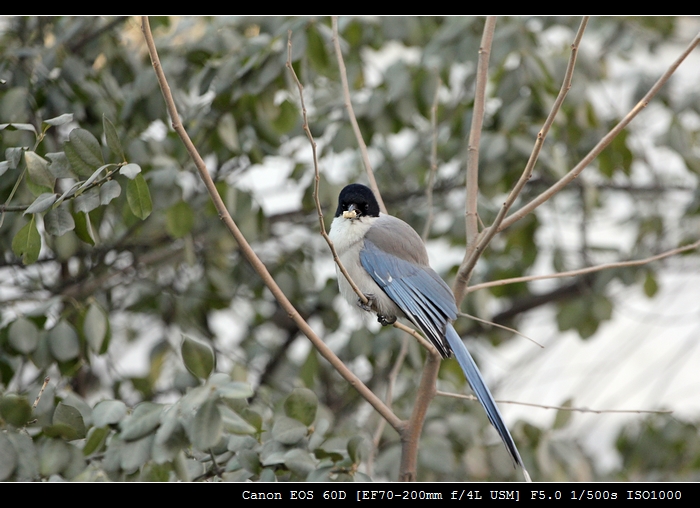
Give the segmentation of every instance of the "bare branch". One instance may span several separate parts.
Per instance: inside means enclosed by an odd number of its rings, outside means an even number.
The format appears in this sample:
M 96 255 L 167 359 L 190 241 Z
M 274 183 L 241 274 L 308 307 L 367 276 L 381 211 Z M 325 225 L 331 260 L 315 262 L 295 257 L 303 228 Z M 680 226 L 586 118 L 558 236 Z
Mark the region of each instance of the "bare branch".
M 515 329 L 490 321 L 483 319 L 477 317 L 460 311 L 459 315 L 466 317 L 475 321 L 490 325 L 496 327 L 500 328 L 520 336 L 530 341 L 544 350 L 544 346 L 533 339 L 523 334 Z
M 561 190 L 578 176 L 612 141 L 640 112 L 644 110 L 651 100 L 668 80 L 680 65 L 700 42 L 700 33 L 698 33 L 681 55 L 677 58 L 646 94 L 618 124 L 596 144 L 596 145 L 578 164 L 556 183 L 547 190 L 504 220 L 497 229 L 499 231 L 503 230 L 533 211 Z
M 401 323 L 398 320 L 393 323 L 393 327 L 403 331 L 411 335 L 425 348 L 429 351 L 435 350 L 434 346 L 419 333 L 413 329 Z
M 333 243 L 326 231 L 322 209 L 319 197 L 319 189 L 320 177 L 317 153 L 317 146 L 309 127 L 307 113 L 303 93 L 303 87 L 293 67 L 291 60 L 292 43 L 291 40 L 292 33 L 290 29 L 288 33 L 288 55 L 286 65 L 298 88 L 302 112 L 303 124 L 303 129 L 311 145 L 313 160 L 315 178 L 314 183 L 314 191 L 313 195 L 319 220 L 320 232 L 327 243 L 332 253 L 334 260 L 342 274 L 363 303 L 368 305 L 368 299 L 354 282 L 340 260 Z
M 464 259 L 472 258 L 474 250 L 477 246 L 478 228 L 478 213 L 477 206 L 478 192 L 479 150 L 485 110 L 486 92 L 486 87 L 488 79 L 488 66 L 496 21 L 496 17 L 487 17 L 485 24 L 479 51 L 475 89 L 474 105 L 468 145 L 466 181 L 466 241 L 467 247 Z M 470 275 L 460 268 L 457 275 L 457 282 L 466 277 L 465 284 Z M 457 299 L 458 307 L 461 298 L 457 292 Z
M 527 276 L 505 279 L 478 284 L 467 288 L 467 293 L 482 289 L 517 283 L 549 279 L 570 277 L 577 276 L 604 270 L 624 267 L 639 266 L 655 261 L 700 248 L 700 240 L 690 244 L 674 249 L 643 259 L 610 263 L 559 273 L 535 276 Z
M 332 21 L 333 41 L 343 89 L 344 103 L 360 149 L 362 158 L 366 171 L 369 184 L 379 204 L 381 212 L 386 214 L 387 211 L 377 185 L 368 155 L 367 147 L 364 141 L 352 106 L 346 68 L 340 47 L 337 16 L 333 16 Z
M 417 458 L 418 444 L 427 413 L 428 406 L 436 394 L 436 382 L 442 358 L 435 348 L 428 349 L 428 354 L 416 395 L 414 408 L 408 424 L 401 435 L 402 447 L 402 453 L 399 476 L 399 481 L 415 481 L 417 472 Z
M 180 121 L 178 113 L 168 83 L 161 66 L 149 24 L 148 17 L 144 16 L 142 20 L 142 28 L 154 69 L 166 103 L 172 122 L 173 129 L 177 132 L 191 157 L 206 187 L 222 221 L 234 237 L 237 242 L 242 253 L 283 308 L 320 353 L 397 431 L 401 432 L 404 423 L 351 371 L 344 364 L 326 345 L 301 316 L 275 282 L 265 266 L 255 253 L 228 212 L 208 172 L 205 164 Z
M 538 135 L 530 157 L 520 178 L 505 201 L 492 225 L 482 232 L 474 246 L 469 247 L 470 238 L 468 230 L 467 240 L 468 244 L 467 254 L 458 272 L 458 276 L 455 285 L 455 295 L 459 306 L 466 292 L 466 287 L 477 261 L 497 232 L 501 230 L 500 226 L 503 222 L 507 213 L 530 178 L 548 132 L 570 88 L 579 46 L 589 18 L 584 16 L 571 48 L 571 54 L 560 91 L 544 124 Z
M 42 386 L 32 406 L 33 409 L 36 409 L 45 390 L 50 380 L 50 377 L 46 376 L 44 379 Z
M 601 414 L 606 413 L 622 413 L 651 414 L 672 414 L 673 410 L 645 410 L 633 409 L 629 410 L 607 409 L 597 409 L 562 406 L 554 406 L 514 401 L 509 400 L 495 399 L 498 404 L 509 404 L 520 405 L 545 409 L 559 410 L 576 412 Z M 474 395 L 467 395 L 441 391 L 437 391 L 437 395 L 454 398 L 463 399 L 474 401 L 479 401 Z

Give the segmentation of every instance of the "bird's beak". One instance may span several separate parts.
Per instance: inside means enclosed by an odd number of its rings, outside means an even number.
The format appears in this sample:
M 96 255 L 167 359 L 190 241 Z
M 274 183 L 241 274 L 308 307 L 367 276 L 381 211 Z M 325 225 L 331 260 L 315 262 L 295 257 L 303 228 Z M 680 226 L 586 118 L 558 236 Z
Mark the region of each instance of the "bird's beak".
M 348 210 L 343 212 L 343 218 L 350 219 L 355 219 L 359 218 L 358 216 L 357 207 L 353 204 L 351 204 L 348 208 Z

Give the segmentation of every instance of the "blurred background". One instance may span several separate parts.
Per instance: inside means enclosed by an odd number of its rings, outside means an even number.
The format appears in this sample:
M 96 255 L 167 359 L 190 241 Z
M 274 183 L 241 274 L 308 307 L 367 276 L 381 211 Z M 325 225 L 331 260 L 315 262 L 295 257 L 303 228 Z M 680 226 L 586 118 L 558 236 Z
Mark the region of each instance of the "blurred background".
M 398 436 L 313 349 L 261 282 L 222 225 L 187 154 L 171 127 L 136 17 L 6 17 L 0 19 L 0 248 L 0 480 L 161 480 L 213 478 L 231 480 L 396 480 L 400 448 Z M 506 330 L 462 317 L 455 323 L 492 389 L 501 409 L 533 479 L 553 481 L 700 480 L 699 402 L 700 316 L 698 253 L 693 251 L 646 265 L 481 289 L 467 295 L 462 311 L 515 329 L 546 347 Z M 292 62 L 301 82 L 320 161 L 320 196 L 328 229 L 343 185 L 367 180 L 344 104 L 329 18 L 235 17 L 155 17 L 150 19 L 158 49 L 184 125 L 203 158 L 233 218 L 286 295 L 315 330 L 371 389 L 383 398 L 401 350 L 407 352 L 395 380 L 393 408 L 402 419 L 410 415 L 425 353 L 416 342 L 349 307 L 338 295 L 333 261 L 321 235 L 312 196 L 314 179 L 310 145 L 303 132 L 298 92 L 287 71 L 287 32 L 292 31 Z M 354 107 L 388 211 L 427 235 L 431 265 L 451 284 L 465 250 L 465 156 L 472 114 L 475 72 L 484 19 L 467 17 L 342 17 L 338 26 Z M 495 237 L 476 267 L 471 285 L 527 275 L 542 275 L 651 256 L 698 240 L 700 149 L 700 55 L 696 48 L 649 105 L 573 183 L 535 211 Z M 637 102 L 700 31 L 697 17 L 591 18 L 582 41 L 571 88 L 549 134 L 533 174 L 513 209 L 517 210 L 567 173 Z M 498 18 L 491 56 L 480 158 L 479 219 L 488 226 L 524 168 L 537 135 L 559 91 L 580 17 Z M 438 396 L 431 405 L 419 447 L 419 481 L 521 480 L 478 402 Z M 438 390 L 471 393 L 457 364 L 443 361 Z M 431 144 L 437 140 L 437 167 L 431 178 Z M 36 409 L 31 407 L 47 375 L 51 378 Z

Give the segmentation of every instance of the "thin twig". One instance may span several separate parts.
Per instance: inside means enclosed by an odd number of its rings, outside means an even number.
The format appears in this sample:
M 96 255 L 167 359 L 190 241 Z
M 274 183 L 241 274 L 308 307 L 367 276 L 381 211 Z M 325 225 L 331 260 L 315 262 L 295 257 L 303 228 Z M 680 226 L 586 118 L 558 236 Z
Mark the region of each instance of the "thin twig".
M 49 378 L 48 376 L 44 378 L 43 384 L 32 406 L 32 407 L 35 411 L 45 390 L 50 380 L 50 376 Z
M 115 168 L 107 173 L 101 178 L 94 181 L 83 188 L 84 181 L 79 181 L 74 184 L 71 189 L 59 197 L 59 199 L 51 206 L 59 206 L 63 201 L 74 199 L 80 195 L 76 195 L 77 190 L 81 190 L 81 195 L 94 188 L 99 187 L 113 178 L 114 174 L 120 170 L 122 166 L 126 165 L 128 163 L 124 162 L 122 163 L 114 164 L 110 164 L 102 167 L 105 167 L 111 165 L 117 166 Z M 28 204 L 20 205 L 0 205 L 0 212 L 17 212 L 24 211 L 30 207 L 32 203 Z M 53 193 L 57 195 L 59 193 Z
M 403 331 L 411 335 L 425 348 L 429 351 L 435 350 L 435 347 L 419 333 L 415 330 L 401 323 L 398 320 L 393 323 L 393 327 Z
M 570 277 L 582 275 L 608 269 L 635 266 L 640 266 L 655 261 L 700 248 L 700 239 L 696 242 L 655 255 L 647 258 L 636 260 L 608 263 L 580 269 L 552 274 L 533 276 L 527 276 L 505 279 L 483 283 L 471 286 L 467 288 L 467 293 L 482 289 L 517 283 L 549 279 Z
M 433 205 L 433 192 L 435 176 L 437 171 L 437 143 L 438 139 L 437 114 L 439 93 L 442 83 L 438 75 L 436 78 L 436 86 L 434 98 L 431 110 L 431 123 L 432 137 L 431 150 L 429 178 L 426 190 L 427 206 L 428 212 L 422 236 L 424 242 L 427 240 L 430 230 L 434 214 Z
M 510 226 L 530 213 L 561 190 L 578 176 L 612 141 L 640 112 L 644 110 L 653 98 L 673 74 L 680 65 L 700 42 L 700 33 L 698 33 L 681 55 L 676 59 L 646 94 L 618 124 L 596 144 L 594 148 L 571 170 L 557 182 L 526 205 L 507 217 L 497 229 L 500 231 Z
M 477 261 L 495 235 L 499 231 L 507 213 L 521 192 L 531 175 L 547 135 L 555 118 L 559 111 L 567 94 L 570 89 L 579 46 L 589 18 L 584 16 L 571 48 L 571 53 L 561 88 L 557 97 L 543 126 L 538 135 L 530 157 L 520 178 L 505 201 L 492 225 L 481 233 L 476 241 L 476 245 L 468 249 L 463 262 L 459 269 L 455 284 L 455 296 L 459 306 L 465 294 L 467 285 Z M 468 230 L 467 242 L 476 237 L 470 237 Z
M 303 129 L 311 145 L 315 178 L 314 181 L 314 191 L 313 195 L 319 220 L 320 232 L 322 236 L 329 246 L 335 262 L 342 274 L 363 303 L 367 305 L 369 302 L 366 296 L 354 282 L 340 260 L 333 243 L 326 231 L 325 226 L 323 213 L 319 197 L 319 189 L 320 177 L 317 153 L 317 146 L 309 127 L 307 113 L 303 93 L 303 87 L 294 69 L 291 61 L 292 45 L 292 31 L 288 30 L 288 55 L 286 65 L 297 86 L 299 94 L 303 121 Z
M 476 321 L 496 327 L 500 328 L 520 336 L 530 341 L 544 350 L 544 346 L 533 339 L 520 332 L 515 329 L 490 321 L 462 312 L 458 313 L 460 315 Z
M 347 73 L 339 42 L 338 21 L 337 16 L 333 16 L 332 21 L 333 41 L 341 79 L 345 106 L 358 143 L 370 186 L 378 202 L 381 212 L 386 214 L 387 211 L 377 185 L 368 155 L 368 151 L 357 121 L 352 105 L 349 86 L 347 78 Z
M 576 412 L 601 414 L 606 413 L 626 413 L 649 414 L 672 414 L 673 410 L 639 410 L 635 409 L 629 410 L 607 409 L 596 409 L 562 406 L 554 406 L 508 400 L 496 399 L 496 402 L 500 404 L 507 404 L 520 405 L 545 409 L 559 410 Z M 449 392 L 437 391 L 437 395 L 454 398 L 463 399 L 474 401 L 479 401 L 474 395 L 458 394 Z
M 276 283 L 265 266 L 253 250 L 228 212 L 208 172 L 205 164 L 181 123 L 167 80 L 162 69 L 150 28 L 148 17 L 144 16 L 142 20 L 142 28 L 154 69 L 170 115 L 173 128 L 180 137 L 195 165 L 223 222 L 238 243 L 241 252 L 261 278 L 270 291 L 290 317 L 297 325 L 302 333 L 307 336 L 317 350 L 360 394 L 367 401 L 398 431 L 402 430 L 404 423 L 350 370 L 316 334 L 291 303 Z

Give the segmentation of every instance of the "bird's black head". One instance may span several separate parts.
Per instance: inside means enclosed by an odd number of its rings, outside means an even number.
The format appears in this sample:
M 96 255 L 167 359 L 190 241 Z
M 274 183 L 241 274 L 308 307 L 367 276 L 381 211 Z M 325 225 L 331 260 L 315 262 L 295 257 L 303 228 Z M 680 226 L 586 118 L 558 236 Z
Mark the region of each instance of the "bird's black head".
M 338 206 L 334 217 L 338 217 L 349 211 L 354 210 L 358 217 L 368 216 L 371 217 L 378 217 L 380 211 L 378 203 L 370 188 L 360 184 L 349 184 L 340 192 Z

